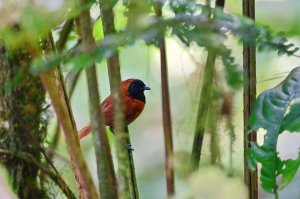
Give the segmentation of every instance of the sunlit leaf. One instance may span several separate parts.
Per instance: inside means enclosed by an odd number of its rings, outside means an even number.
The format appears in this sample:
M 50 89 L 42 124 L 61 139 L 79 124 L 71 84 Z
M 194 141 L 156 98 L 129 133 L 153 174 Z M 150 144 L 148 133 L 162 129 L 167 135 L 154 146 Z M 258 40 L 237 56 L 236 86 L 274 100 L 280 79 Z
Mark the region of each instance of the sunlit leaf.
M 103 27 L 102 23 L 102 19 L 100 17 L 95 23 L 93 29 L 93 37 L 94 37 L 96 41 L 98 41 L 104 38 Z

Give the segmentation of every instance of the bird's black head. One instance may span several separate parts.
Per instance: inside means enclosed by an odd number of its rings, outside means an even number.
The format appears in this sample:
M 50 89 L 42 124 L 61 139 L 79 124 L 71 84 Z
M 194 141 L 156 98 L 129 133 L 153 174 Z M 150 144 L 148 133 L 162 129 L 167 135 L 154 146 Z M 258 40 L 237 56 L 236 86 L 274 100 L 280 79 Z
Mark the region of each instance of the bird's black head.
M 129 86 L 128 91 L 131 97 L 135 98 L 136 99 L 140 100 L 145 103 L 146 102 L 144 92 L 146 90 L 150 90 L 150 88 L 145 85 L 143 81 L 136 79 L 134 80 L 133 80 L 131 84 Z

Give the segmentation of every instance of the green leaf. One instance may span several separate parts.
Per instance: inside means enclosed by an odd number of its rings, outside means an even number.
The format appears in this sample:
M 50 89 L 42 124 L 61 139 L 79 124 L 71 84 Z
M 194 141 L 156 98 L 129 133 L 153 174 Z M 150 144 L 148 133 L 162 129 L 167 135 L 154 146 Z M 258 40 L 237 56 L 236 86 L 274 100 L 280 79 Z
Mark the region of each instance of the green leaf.
M 81 69 L 85 67 L 91 66 L 95 61 L 95 58 L 92 57 L 92 55 L 83 53 L 81 54 L 80 54 L 71 59 L 66 63 L 64 67 L 64 71 L 80 70 Z
M 299 102 L 294 104 L 293 103 L 290 107 L 290 111 L 289 112 L 284 118 L 282 122 L 280 132 L 282 132 L 286 130 L 292 132 L 300 132 L 300 104 Z
M 247 152 L 247 159 L 250 167 L 254 167 L 257 162 L 262 163 L 261 174 L 261 183 L 264 191 L 276 193 L 278 189 L 278 185 L 276 181 L 277 176 L 284 173 L 284 185 L 290 182 L 290 181 L 294 175 L 295 169 L 295 164 L 290 160 L 282 161 L 277 155 L 276 147 L 279 134 L 282 132 L 282 129 L 288 129 L 295 127 L 289 123 L 295 120 L 290 117 L 295 117 L 298 106 L 292 106 L 290 113 L 285 118 L 285 114 L 290 102 L 300 96 L 300 67 L 293 69 L 286 79 L 281 82 L 280 84 L 273 88 L 265 91 L 261 94 L 258 97 L 249 119 L 250 131 L 246 134 L 257 131 L 261 128 L 265 129 L 266 133 L 264 137 L 264 142 L 261 147 L 257 143 L 251 142 L 251 146 Z
M 96 41 L 102 40 L 104 38 L 103 27 L 102 22 L 102 18 L 100 17 L 95 23 L 93 27 L 93 36 Z
M 284 169 L 282 171 L 281 185 L 280 188 L 281 189 L 285 188 L 291 181 L 294 177 L 295 176 L 300 165 L 300 158 L 299 154 L 297 159 L 295 160 L 291 160 L 291 159 L 284 161 L 283 160 L 284 165 Z
M 39 58 L 35 59 L 31 65 L 30 70 L 30 71 L 33 75 L 37 75 L 40 74 L 40 73 L 52 68 L 55 66 L 59 66 L 59 65 L 63 58 L 60 54 L 54 53 L 52 55 L 47 58 L 47 60 L 46 60 L 43 58 Z

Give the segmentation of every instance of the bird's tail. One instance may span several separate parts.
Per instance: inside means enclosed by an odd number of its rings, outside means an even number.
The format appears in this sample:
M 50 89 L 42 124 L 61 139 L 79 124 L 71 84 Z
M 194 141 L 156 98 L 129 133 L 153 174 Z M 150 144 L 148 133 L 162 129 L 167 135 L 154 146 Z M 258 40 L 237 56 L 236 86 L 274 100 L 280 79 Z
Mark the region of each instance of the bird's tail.
M 91 123 L 87 123 L 89 124 L 85 125 L 85 127 L 84 127 L 80 130 L 78 134 L 79 138 L 80 139 L 81 139 L 86 136 L 91 132 Z

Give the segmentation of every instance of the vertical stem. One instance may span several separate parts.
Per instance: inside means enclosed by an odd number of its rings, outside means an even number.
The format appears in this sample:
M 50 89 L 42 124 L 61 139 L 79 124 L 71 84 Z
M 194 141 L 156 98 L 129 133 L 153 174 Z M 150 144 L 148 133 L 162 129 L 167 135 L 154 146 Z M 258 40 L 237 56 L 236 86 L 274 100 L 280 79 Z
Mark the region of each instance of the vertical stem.
M 101 108 L 99 108 L 100 100 L 100 96 L 98 90 L 98 88 L 95 63 L 86 68 L 86 75 L 88 84 L 88 88 L 90 105 L 90 116 L 92 125 L 93 137 L 95 148 L 96 155 L 98 176 L 99 182 L 99 191 L 102 199 L 116 199 L 118 198 L 116 189 L 117 187 L 111 153 L 111 150 L 107 136 L 106 131 L 103 113 Z M 92 53 L 96 49 L 96 45 L 93 37 L 92 32 L 89 10 L 84 10 L 79 17 L 81 26 L 79 28 L 82 34 L 82 39 L 84 51 L 87 53 Z M 81 7 L 86 6 L 89 2 L 89 0 L 80 0 Z
M 212 98 L 212 91 L 211 86 L 213 82 L 214 72 L 214 65 L 216 57 L 215 53 L 213 51 L 209 51 L 208 54 L 207 61 L 206 63 L 203 71 L 205 75 L 204 76 L 203 83 L 200 95 L 197 115 L 195 133 L 192 152 L 192 159 L 191 157 L 192 165 L 192 171 L 196 170 L 199 166 L 202 147 L 205 129 L 206 121 L 208 116 L 208 112 Z
M 138 190 L 136 179 L 135 170 L 132 151 L 129 149 L 127 153 L 125 146 L 131 143 L 128 129 L 124 123 L 123 106 L 121 98 L 121 92 L 120 87 L 121 83 L 120 64 L 119 57 L 118 53 L 114 53 L 107 61 L 110 83 L 111 93 L 113 97 L 114 111 L 114 129 L 116 136 L 117 149 L 118 167 L 118 178 L 119 198 L 122 199 L 132 198 L 135 199 L 139 199 L 139 195 Z M 99 0 L 99 2 L 102 18 L 104 33 L 104 35 L 111 34 L 115 33 L 114 19 L 113 8 L 113 3 L 105 0 Z
M 170 106 L 170 102 L 168 82 L 168 67 L 167 62 L 166 47 L 165 40 L 164 38 L 160 40 L 159 41 L 160 54 L 161 68 L 161 74 L 162 96 L 162 103 L 163 125 L 164 132 L 165 148 L 165 157 L 166 161 L 165 166 L 166 174 L 167 192 L 168 198 L 169 198 L 175 195 L 175 191 L 174 168 L 174 158 L 173 149 L 172 128 L 171 113 Z M 162 5 L 158 4 L 157 3 L 156 10 L 156 14 L 158 17 L 162 17 Z
M 160 48 L 161 60 L 161 70 L 162 92 L 162 101 L 163 123 L 164 130 L 165 146 L 166 167 L 167 181 L 167 186 L 168 196 L 170 197 L 174 195 L 175 193 L 174 170 L 173 145 L 172 133 L 171 112 L 170 108 L 169 89 L 168 84 L 167 63 L 165 41 L 163 38 L 159 43 Z
M 244 45 L 243 52 L 244 77 L 245 84 L 244 85 L 244 94 L 243 92 L 244 100 L 244 132 L 248 132 L 249 128 L 248 122 L 250 113 L 254 105 L 256 97 L 256 55 L 255 46 L 249 47 Z M 247 138 L 244 138 L 244 180 L 247 186 L 249 191 L 248 195 L 249 199 L 258 199 L 258 185 L 257 169 L 251 172 L 247 166 L 246 152 L 248 147 L 246 142 Z M 243 0 L 243 15 L 255 20 L 255 0 Z M 249 142 L 253 141 L 256 142 L 256 133 L 251 133 L 249 138 Z
M 49 35 L 52 48 L 53 51 L 56 51 L 61 52 L 65 46 L 66 42 L 67 44 L 68 37 L 70 33 L 72 30 L 74 23 L 74 19 L 70 19 L 66 21 L 60 33 L 60 36 L 58 41 L 57 42 L 55 46 L 54 42 L 53 37 L 51 33 Z M 57 123 L 55 125 L 55 133 L 53 138 L 51 142 L 51 148 L 54 149 L 57 147 L 59 141 L 60 135 L 60 129 L 59 122 L 57 119 Z M 77 72 L 78 76 L 72 83 L 72 85 L 70 89 L 69 94 L 70 99 L 71 99 L 75 86 L 77 83 L 77 82 L 80 72 Z M 52 160 L 54 153 L 51 152 L 49 155 L 49 159 Z
M 58 69 L 54 69 L 40 74 L 40 77 L 45 88 L 48 92 L 53 106 L 55 110 L 58 120 L 59 120 L 64 132 L 68 151 L 70 155 L 72 164 L 77 182 L 79 188 L 80 198 L 86 198 L 91 199 L 98 198 L 96 191 L 96 189 L 91 176 L 89 172 L 81 150 L 77 134 L 76 126 L 74 120 L 73 116 L 67 96 L 65 90 L 63 81 L 59 73 Z
M 199 166 L 202 147 L 205 129 L 206 119 L 207 121 L 208 110 L 211 102 L 212 94 L 211 84 L 213 83 L 215 61 L 216 59 L 216 54 L 213 49 L 208 49 L 208 54 L 206 63 L 204 69 L 204 76 L 203 83 L 200 95 L 197 114 L 196 123 L 195 133 L 193 143 L 193 147 L 191 157 L 191 171 L 195 171 Z M 225 0 L 216 0 L 216 6 L 218 6 L 223 9 L 225 4 Z
M 275 195 L 275 199 L 279 199 L 278 190 L 279 189 L 276 189 L 274 195 Z
M 77 134 L 77 130 L 73 115 L 68 96 L 66 91 L 65 82 L 62 74 L 59 67 L 53 69 L 40 74 L 40 79 L 41 79 L 45 89 L 48 91 L 51 101 L 56 113 L 58 120 L 62 127 L 64 132 L 67 145 L 68 152 L 69 152 L 79 192 L 79 197 L 84 199 L 89 198 L 97 199 L 98 198 L 95 185 L 89 172 L 81 150 L 79 140 Z M 49 53 L 49 51 L 54 50 L 54 45 L 51 33 L 48 40 L 43 41 L 45 54 Z M 66 33 L 59 41 L 58 50 L 61 50 L 66 43 L 68 34 Z M 71 30 L 71 27 L 67 29 Z
M 128 150 L 129 163 L 130 173 L 131 182 L 132 186 L 134 199 L 139 199 L 139 195 L 137 183 L 135 172 L 135 167 L 134 163 L 132 150 Z M 131 142 L 129 134 L 129 130 L 127 126 L 125 129 L 125 130 L 128 136 L 127 137 L 127 146 L 131 146 Z

